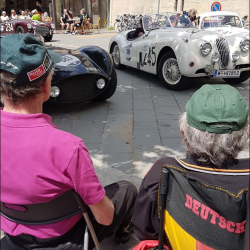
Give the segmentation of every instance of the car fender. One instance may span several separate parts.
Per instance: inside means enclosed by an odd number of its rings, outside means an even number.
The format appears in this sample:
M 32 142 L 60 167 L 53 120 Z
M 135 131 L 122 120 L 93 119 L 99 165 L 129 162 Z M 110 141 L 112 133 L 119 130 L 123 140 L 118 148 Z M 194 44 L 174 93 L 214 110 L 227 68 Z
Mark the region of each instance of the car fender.
M 161 49 L 161 50 L 166 48 L 165 47 L 169 47 L 174 53 L 176 57 L 181 74 L 188 77 L 193 76 L 197 70 L 203 67 L 205 67 L 208 62 L 208 57 L 210 62 L 211 55 L 215 52 L 212 48 L 211 53 L 206 57 L 202 56 L 200 52 L 200 44 L 206 40 L 198 39 L 194 39 L 186 37 L 171 37 L 165 42 L 165 46 L 164 45 Z M 193 62 L 194 66 L 191 67 L 189 63 Z M 159 57 L 158 60 L 158 64 L 160 60 L 160 58 Z M 161 54 L 161 51 L 158 53 Z
M 103 74 L 107 75 L 107 79 L 111 74 L 113 67 L 113 62 L 108 52 L 101 48 L 97 46 L 84 46 L 78 49 L 78 51 L 84 56 L 90 59 L 93 64 L 97 66 L 97 68 L 101 69 Z

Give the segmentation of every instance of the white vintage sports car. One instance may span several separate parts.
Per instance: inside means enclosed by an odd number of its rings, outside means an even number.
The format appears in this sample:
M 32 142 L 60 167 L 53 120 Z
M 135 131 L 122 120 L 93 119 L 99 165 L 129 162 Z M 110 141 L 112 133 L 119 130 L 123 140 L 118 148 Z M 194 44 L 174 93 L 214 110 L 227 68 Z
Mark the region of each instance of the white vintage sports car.
M 248 79 L 250 71 L 249 52 L 249 33 L 244 33 L 235 35 L 229 32 L 223 32 L 207 29 L 201 30 L 194 28 L 188 17 L 179 13 L 163 13 L 143 17 L 142 21 L 144 33 L 141 37 L 135 37 L 135 30 L 122 32 L 112 38 L 109 45 L 109 51 L 112 55 L 115 67 L 121 70 L 125 65 L 139 69 L 159 76 L 166 88 L 174 90 L 179 90 L 187 85 L 189 77 L 218 77 L 222 78 L 229 83 L 239 83 Z
M 238 34 L 244 32 L 249 33 L 248 29 L 244 27 L 242 20 L 238 14 L 233 12 L 227 11 L 213 11 L 215 12 L 210 12 L 204 13 L 199 16 L 199 29 L 211 29 L 219 31 L 223 30 L 226 32 L 231 32 L 235 34 Z

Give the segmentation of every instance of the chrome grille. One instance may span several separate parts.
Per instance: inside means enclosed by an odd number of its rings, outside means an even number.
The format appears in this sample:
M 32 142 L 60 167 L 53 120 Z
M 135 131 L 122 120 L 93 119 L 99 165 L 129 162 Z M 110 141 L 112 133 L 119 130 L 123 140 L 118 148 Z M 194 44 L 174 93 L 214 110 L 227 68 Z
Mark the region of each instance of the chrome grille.
M 216 44 L 220 57 L 220 63 L 222 68 L 226 68 L 228 66 L 229 62 L 229 46 L 227 40 L 224 38 L 219 37 L 219 38 L 216 39 Z
M 49 28 L 45 26 L 38 26 L 38 28 L 37 26 L 35 30 L 36 34 L 37 35 L 45 36 L 49 35 Z

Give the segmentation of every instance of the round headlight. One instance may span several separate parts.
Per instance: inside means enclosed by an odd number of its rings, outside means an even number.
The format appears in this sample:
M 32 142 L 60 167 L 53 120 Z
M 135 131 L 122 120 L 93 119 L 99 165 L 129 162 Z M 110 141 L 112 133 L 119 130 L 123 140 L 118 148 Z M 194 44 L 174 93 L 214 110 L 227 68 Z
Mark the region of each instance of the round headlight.
M 207 42 L 203 42 L 200 46 L 200 51 L 203 56 L 206 56 L 211 52 L 212 48 L 211 44 Z
M 100 89 L 100 90 L 104 88 L 106 84 L 105 80 L 102 78 L 101 78 L 97 80 L 96 84 L 98 89 Z
M 249 49 L 249 43 L 250 43 L 249 39 L 243 39 L 240 43 L 240 48 L 242 52 L 247 52 Z
M 56 86 L 52 86 L 51 88 L 51 92 L 50 96 L 56 98 L 54 97 L 58 97 L 60 93 L 60 89 Z
M 233 61 L 237 61 L 238 60 L 240 56 L 240 52 L 239 51 L 235 51 L 234 53 L 233 51 L 232 57 Z
M 55 25 L 51 23 L 51 28 L 54 29 L 55 27 Z
M 218 53 L 214 53 L 212 56 L 212 60 L 215 64 L 219 59 L 220 57 Z
M 27 28 L 30 29 L 32 28 L 32 25 L 29 23 L 27 23 Z

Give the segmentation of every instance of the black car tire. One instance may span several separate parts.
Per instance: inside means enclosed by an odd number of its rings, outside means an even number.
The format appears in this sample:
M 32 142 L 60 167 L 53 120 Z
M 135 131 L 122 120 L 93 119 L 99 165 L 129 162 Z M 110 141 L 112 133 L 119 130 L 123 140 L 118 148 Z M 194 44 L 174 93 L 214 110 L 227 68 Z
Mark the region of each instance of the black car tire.
M 19 25 L 16 29 L 16 33 L 23 34 L 24 33 L 24 29 L 20 26 Z
M 240 76 L 239 78 L 223 78 L 224 81 L 231 84 L 239 84 L 247 80 L 250 76 L 250 71 L 243 71 Z
M 120 51 L 118 46 L 119 45 L 115 43 L 112 47 L 112 49 L 111 53 L 115 68 L 118 69 L 124 69 L 126 66 L 120 63 Z
M 45 41 L 48 42 L 52 40 L 53 36 L 53 34 L 49 35 L 48 35 L 44 37 Z
M 158 74 L 160 79 L 166 88 L 172 90 L 180 90 L 184 88 L 186 86 L 188 78 L 184 76 L 180 73 L 177 60 L 175 56 L 174 52 L 170 51 L 165 54 L 164 54 L 160 60 L 160 62 L 158 68 Z M 169 72 L 167 75 L 167 70 L 169 70 Z
M 108 99 L 115 93 L 117 86 L 117 75 L 114 67 L 111 74 L 111 79 L 109 84 L 108 86 L 104 91 L 104 92 L 94 99 L 92 100 L 97 101 L 104 101 Z

